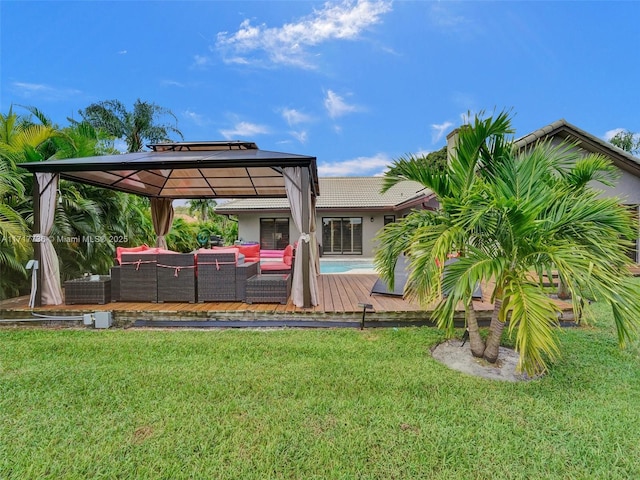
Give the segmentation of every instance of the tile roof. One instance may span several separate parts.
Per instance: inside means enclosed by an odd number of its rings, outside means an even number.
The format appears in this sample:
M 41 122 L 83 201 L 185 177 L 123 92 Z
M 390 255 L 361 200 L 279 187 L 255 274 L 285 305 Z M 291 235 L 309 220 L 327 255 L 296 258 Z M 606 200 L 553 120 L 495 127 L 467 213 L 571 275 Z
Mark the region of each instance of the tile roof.
M 319 178 L 320 194 L 317 198 L 316 208 L 321 209 L 338 209 L 342 208 L 355 209 L 400 209 L 424 201 L 431 196 L 431 191 L 416 182 L 408 181 L 401 182 L 383 194 L 380 191 L 384 181 L 383 177 L 325 177 Z M 219 213 L 230 213 L 236 211 L 289 209 L 288 199 L 284 198 L 253 198 L 234 200 L 220 205 L 215 209 Z

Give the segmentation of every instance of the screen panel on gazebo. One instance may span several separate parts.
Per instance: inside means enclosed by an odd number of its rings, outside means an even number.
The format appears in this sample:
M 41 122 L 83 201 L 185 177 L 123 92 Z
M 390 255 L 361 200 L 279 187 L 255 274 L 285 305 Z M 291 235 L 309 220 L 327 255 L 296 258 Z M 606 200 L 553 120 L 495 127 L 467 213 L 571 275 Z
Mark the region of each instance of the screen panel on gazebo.
M 283 177 L 252 177 L 253 185 L 257 187 L 279 187 L 284 188 L 285 183 Z
M 208 188 L 209 186 L 206 180 L 201 178 L 183 179 L 185 178 L 171 178 L 164 184 L 163 190 L 175 189 L 176 188 L 187 188 L 191 187 L 196 188 Z
M 71 172 L 65 175 L 65 178 L 73 180 L 74 179 L 81 181 L 86 181 L 91 183 L 109 185 L 116 183 L 122 179 L 122 175 L 115 175 L 109 172 L 98 171 L 92 172 Z
M 253 183 L 251 179 L 246 177 L 236 178 L 223 178 L 225 177 L 218 178 L 214 178 L 210 177 L 206 179 L 210 185 L 215 189 L 219 188 L 230 187 L 244 187 L 251 188 L 253 187 Z
M 119 188 L 130 192 L 150 196 L 157 196 L 161 193 L 161 188 L 157 186 L 147 184 L 131 178 L 126 178 L 114 184 L 113 187 Z
M 166 182 L 166 176 L 161 175 L 153 172 L 143 171 L 138 171 L 126 177 L 128 178 L 139 181 L 143 183 L 158 187 L 162 187 Z

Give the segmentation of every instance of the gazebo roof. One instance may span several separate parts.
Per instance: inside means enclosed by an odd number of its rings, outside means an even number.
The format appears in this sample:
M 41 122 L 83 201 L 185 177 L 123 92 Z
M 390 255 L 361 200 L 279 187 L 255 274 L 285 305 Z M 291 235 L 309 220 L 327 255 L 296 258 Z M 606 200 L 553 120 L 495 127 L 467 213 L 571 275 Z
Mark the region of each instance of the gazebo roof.
M 286 197 L 285 184 L 282 168 L 299 166 L 309 170 L 310 187 L 313 195 L 319 195 L 319 190 L 316 157 L 260 150 L 254 142 L 223 141 L 219 142 L 193 142 L 163 143 L 148 145 L 151 151 L 134 153 L 28 163 L 18 165 L 31 172 L 46 172 L 59 173 L 62 178 L 148 197 L 186 198 L 240 198 L 263 197 Z

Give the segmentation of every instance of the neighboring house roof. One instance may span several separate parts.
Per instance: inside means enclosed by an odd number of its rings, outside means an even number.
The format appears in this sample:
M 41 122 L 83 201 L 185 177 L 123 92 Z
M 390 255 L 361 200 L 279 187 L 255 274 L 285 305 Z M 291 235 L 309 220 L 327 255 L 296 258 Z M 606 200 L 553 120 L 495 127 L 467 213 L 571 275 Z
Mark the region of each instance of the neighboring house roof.
M 322 210 L 342 210 L 346 209 L 398 211 L 419 205 L 431 198 L 432 192 L 416 182 L 408 181 L 401 182 L 384 193 L 380 193 L 384 181 L 384 177 L 326 177 L 319 178 L 320 194 L 317 198 L 316 208 Z M 216 207 L 216 212 L 222 214 L 232 214 L 251 211 L 289 211 L 289 205 L 287 199 L 271 198 L 235 199 Z
M 564 119 L 560 119 L 525 136 L 516 140 L 515 145 L 522 150 L 539 141 L 543 141 L 555 137 L 570 143 L 577 143 L 579 148 L 589 153 L 594 153 L 603 155 L 611 159 L 616 166 L 633 174 L 640 177 L 640 159 L 606 141 L 599 138 L 571 124 Z

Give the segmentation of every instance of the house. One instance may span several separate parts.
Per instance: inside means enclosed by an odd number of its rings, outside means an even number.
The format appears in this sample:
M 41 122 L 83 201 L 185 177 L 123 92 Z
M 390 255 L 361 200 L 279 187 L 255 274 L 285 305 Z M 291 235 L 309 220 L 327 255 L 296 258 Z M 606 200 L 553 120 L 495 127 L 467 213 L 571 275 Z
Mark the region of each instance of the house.
M 548 141 L 555 146 L 563 142 L 575 145 L 577 149 L 585 154 L 599 154 L 608 158 L 618 170 L 619 176 L 613 188 L 599 183 L 592 187 L 602 191 L 602 196 L 615 196 L 621 199 L 623 204 L 633 212 L 636 218 L 640 218 L 639 214 L 640 200 L 640 159 L 621 149 L 571 124 L 565 120 L 561 119 L 537 130 L 517 140 L 515 145 L 523 150 L 539 141 Z M 628 252 L 633 261 L 640 264 L 640 223 L 638 223 L 635 240 L 635 248 Z
M 399 184 L 384 193 L 380 193 L 383 183 L 383 177 L 319 177 L 319 194 L 316 205 L 316 237 L 323 255 L 346 255 L 366 257 L 373 257 L 375 243 L 374 238 L 377 232 L 386 224 L 402 217 L 415 208 L 436 208 L 437 204 L 431 191 L 426 189 L 419 183 L 407 181 Z M 216 213 L 226 215 L 237 215 L 239 224 L 239 238 L 243 241 L 258 241 L 263 249 L 283 249 L 287 244 L 295 242 L 300 235 L 291 218 L 288 199 L 262 198 L 234 200 L 216 207 Z
M 384 194 L 379 193 L 383 182 L 382 177 L 328 177 L 319 179 L 320 191 L 316 206 L 316 236 L 324 255 L 353 255 L 372 258 L 375 247 L 375 234 L 386 224 L 402 217 L 415 208 L 438 208 L 432 192 L 413 182 L 402 182 Z M 640 203 L 640 159 L 595 136 L 588 133 L 561 119 L 516 140 L 516 146 L 523 150 L 539 141 L 549 141 L 553 144 L 568 142 L 586 154 L 598 153 L 610 159 L 621 174 L 614 188 L 599 184 L 595 186 L 608 196 L 616 195 L 638 216 Z M 292 221 L 286 199 L 253 198 L 232 201 L 216 207 L 217 214 L 238 215 L 240 238 L 245 241 L 258 241 L 265 249 L 283 249 L 288 243 L 292 243 L 300 236 Z M 636 238 L 636 249 L 628 253 L 634 261 L 639 262 L 640 241 Z M 450 148 L 455 142 L 455 130 L 446 137 Z

